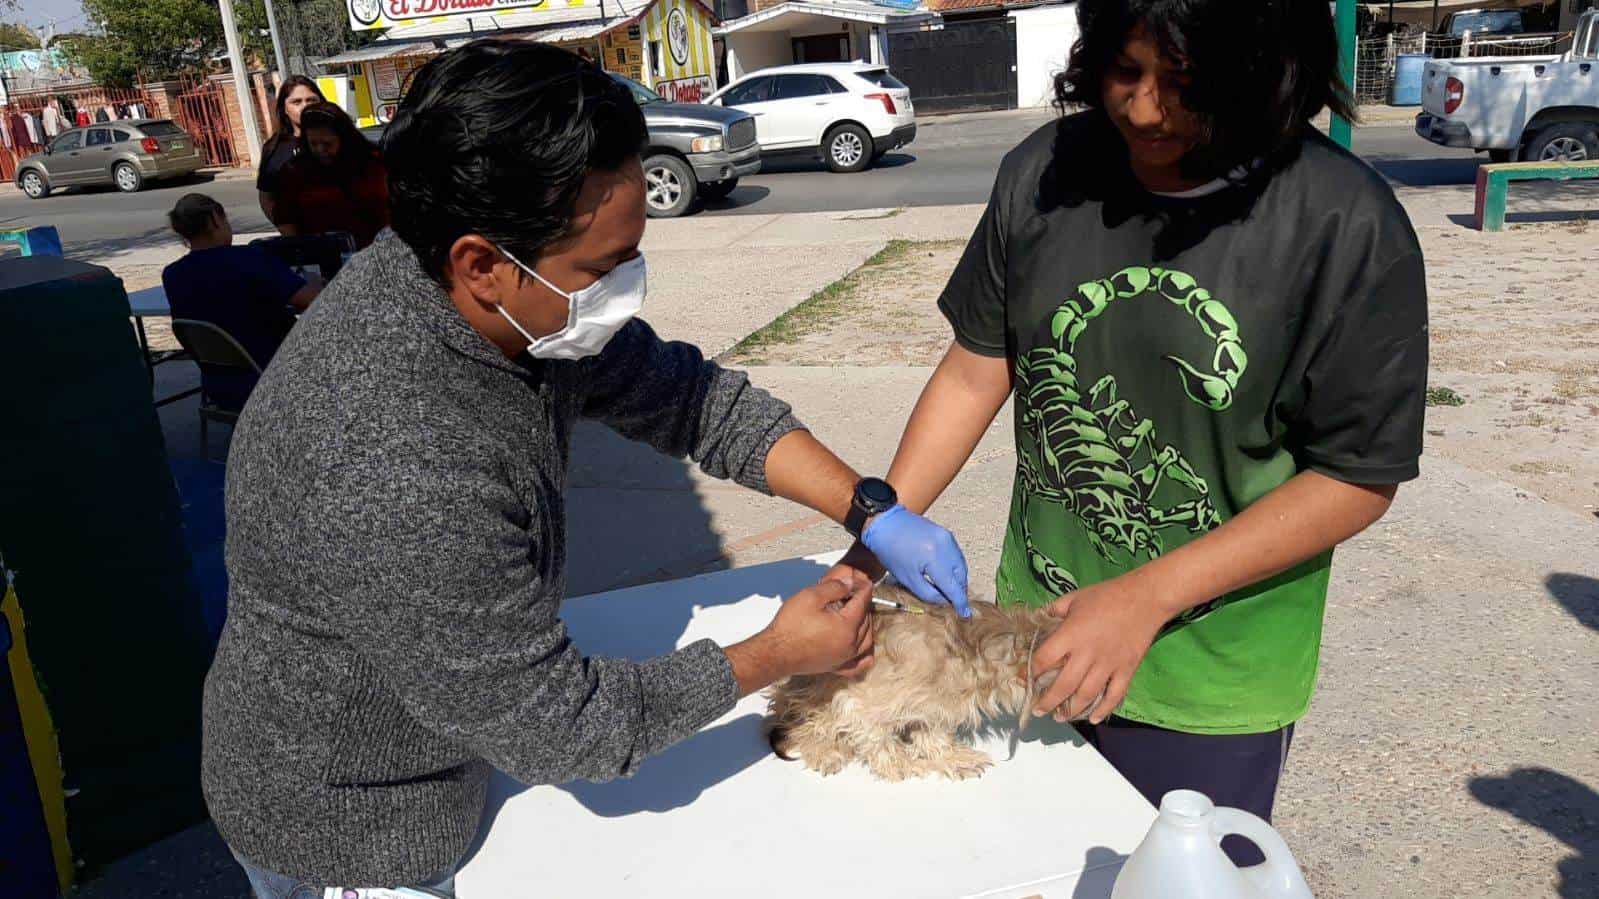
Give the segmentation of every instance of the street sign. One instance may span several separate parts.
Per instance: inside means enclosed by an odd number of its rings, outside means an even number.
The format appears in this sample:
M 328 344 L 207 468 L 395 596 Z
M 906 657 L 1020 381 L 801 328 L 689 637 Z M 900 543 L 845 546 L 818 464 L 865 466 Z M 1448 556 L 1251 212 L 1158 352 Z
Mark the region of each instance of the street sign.
M 564 10 L 599 6 L 599 0 L 347 0 L 351 28 L 356 31 L 383 29 L 408 22 L 435 21 L 452 17 L 491 14 L 499 12 L 531 12 Z

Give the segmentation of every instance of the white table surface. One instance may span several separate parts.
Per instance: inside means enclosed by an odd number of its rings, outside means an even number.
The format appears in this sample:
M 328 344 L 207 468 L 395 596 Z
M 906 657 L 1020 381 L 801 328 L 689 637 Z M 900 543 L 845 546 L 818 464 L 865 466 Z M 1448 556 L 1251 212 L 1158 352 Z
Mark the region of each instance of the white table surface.
M 167 316 L 171 314 L 170 306 L 163 287 L 157 286 L 129 293 L 128 297 L 131 315 L 136 317 L 157 316 Z
M 1121 861 L 1135 848 L 1154 819 L 1156 811 L 1069 727 L 1037 720 L 1011 756 L 1008 733 L 981 740 L 997 763 L 980 779 L 959 782 L 924 780 L 895 784 L 874 781 L 859 766 L 827 779 L 772 754 L 760 730 L 765 701 L 756 694 L 696 736 L 645 762 L 635 777 L 606 784 L 579 783 L 528 788 L 500 775 L 490 789 L 490 809 L 480 846 L 456 879 L 460 899 L 535 896 L 624 897 L 672 895 L 790 897 L 958 897 L 1106 899 Z M 585 654 L 648 658 L 707 636 L 727 645 L 764 628 L 783 597 L 818 580 L 836 554 L 719 573 L 570 600 L 561 614 Z

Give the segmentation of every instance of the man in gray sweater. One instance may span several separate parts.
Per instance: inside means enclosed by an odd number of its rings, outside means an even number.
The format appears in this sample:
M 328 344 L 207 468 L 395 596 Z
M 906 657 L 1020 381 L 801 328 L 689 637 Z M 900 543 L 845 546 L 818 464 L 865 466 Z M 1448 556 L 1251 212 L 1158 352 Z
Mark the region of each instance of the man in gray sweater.
M 643 300 L 644 122 L 630 94 L 592 64 L 541 43 L 481 42 L 439 57 L 418 73 L 385 142 L 395 229 L 350 263 L 284 344 L 246 406 L 234 438 L 227 489 L 230 616 L 205 693 L 204 787 L 216 823 L 263 899 L 334 887 L 423 887 L 445 896 L 480 819 L 491 765 L 531 785 L 618 778 L 726 712 L 737 699 L 788 675 L 837 670 L 856 675 L 871 663 L 868 574 L 845 568 L 788 601 L 766 630 L 726 649 L 706 640 L 644 663 L 582 656 L 557 616 L 564 593 L 564 494 L 573 421 L 588 417 L 671 455 L 692 457 L 707 473 L 804 503 L 847 525 L 888 569 L 927 598 L 965 606 L 965 564 L 950 533 L 897 505 L 886 483 L 860 478 L 799 426 L 787 406 L 683 344 L 662 342 L 635 314 Z M 642 518 L 618 526 L 654 527 Z

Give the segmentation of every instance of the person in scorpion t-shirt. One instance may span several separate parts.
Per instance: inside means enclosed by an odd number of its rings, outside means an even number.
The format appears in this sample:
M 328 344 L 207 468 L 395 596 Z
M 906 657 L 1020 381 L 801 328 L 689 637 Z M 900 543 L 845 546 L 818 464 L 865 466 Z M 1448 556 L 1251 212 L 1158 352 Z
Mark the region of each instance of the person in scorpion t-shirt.
M 1061 106 L 1087 109 L 1043 127 L 1005 158 L 989 206 L 939 302 L 955 337 L 910 419 L 888 479 L 911 508 L 925 510 L 951 482 L 1007 398 L 1014 393 L 1017 472 L 997 583 L 998 601 L 1048 607 L 1062 623 L 1035 651 L 1033 671 L 1061 670 L 1038 710 L 1087 719 L 1084 734 L 1153 803 L 1170 789 L 1191 788 L 1268 818 L 1293 727 L 1312 697 L 1332 549 L 1385 515 L 1399 483 L 1417 476 L 1428 348 L 1423 260 L 1408 219 L 1380 176 L 1311 127 L 1320 110 L 1350 113 L 1348 91 L 1336 73 L 1336 39 L 1327 4 L 1282 0 L 1082 0 L 1081 37 L 1056 88 Z M 1236 859 L 1259 858 L 1247 845 L 1229 848 Z

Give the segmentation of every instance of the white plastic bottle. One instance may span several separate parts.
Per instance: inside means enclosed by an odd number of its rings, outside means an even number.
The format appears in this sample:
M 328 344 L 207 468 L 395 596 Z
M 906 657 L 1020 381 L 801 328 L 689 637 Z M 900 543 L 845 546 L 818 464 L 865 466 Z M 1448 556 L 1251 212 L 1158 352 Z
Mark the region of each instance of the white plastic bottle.
M 1164 795 L 1156 821 L 1120 872 L 1110 899 L 1313 899 L 1296 861 L 1280 835 L 1259 817 L 1236 808 L 1217 808 L 1207 796 L 1191 790 L 1177 790 Z M 1234 833 L 1253 841 L 1265 855 L 1264 863 L 1241 869 L 1219 847 L 1223 837 Z

